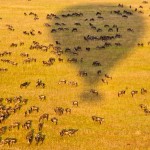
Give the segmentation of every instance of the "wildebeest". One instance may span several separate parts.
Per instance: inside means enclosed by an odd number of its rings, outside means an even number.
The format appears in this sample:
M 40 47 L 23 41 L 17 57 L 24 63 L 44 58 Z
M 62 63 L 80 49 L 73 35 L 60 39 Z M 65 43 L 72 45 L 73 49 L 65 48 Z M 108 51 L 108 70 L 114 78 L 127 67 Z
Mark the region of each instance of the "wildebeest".
M 45 118 L 48 122 L 49 114 L 45 113 L 44 114 L 40 116 L 39 121 L 40 122 L 44 120 Z
M 97 75 L 100 75 L 102 71 L 100 70 L 98 70 L 97 73 Z
M 77 32 L 78 31 L 77 28 L 73 28 L 72 31 L 73 32 Z
M 54 118 L 51 118 L 51 122 L 56 124 L 57 126 L 58 122 L 58 119 L 56 117 L 52 117 Z
M 15 122 L 10 126 L 9 127 L 9 131 L 12 130 L 12 129 L 17 127 L 18 131 L 19 130 L 20 124 L 20 122 Z
M 147 90 L 143 88 L 141 90 L 141 94 L 143 94 L 147 93 Z
M 112 77 L 107 74 L 105 74 L 105 77 L 108 78 L 112 79 Z
M 78 22 L 76 23 L 73 24 L 79 26 L 80 26 L 82 25 Z
M 64 79 L 60 80 L 59 80 L 58 84 L 66 84 L 68 82 Z
M 66 113 L 70 113 L 71 115 L 71 109 L 70 108 L 66 108 L 65 111 Z
M 32 120 L 28 120 L 21 126 L 26 129 L 30 129 L 32 124 Z
M 77 58 L 69 58 L 68 57 L 67 62 L 72 62 L 77 63 Z
M 25 57 L 29 57 L 29 54 L 27 53 L 21 53 L 20 56 Z
M 53 64 L 51 62 L 43 61 L 42 60 L 43 65 L 47 66 L 51 66 Z
M 38 129 L 40 132 L 43 128 L 44 123 L 42 122 L 41 121 L 38 125 Z
M 150 109 L 146 108 L 145 107 L 144 112 L 146 115 L 150 114 Z
M 59 63 L 60 62 L 63 62 L 63 58 L 58 58 Z
M 44 95 L 39 95 L 39 99 L 42 100 L 46 100 L 46 96 Z
M 17 139 L 15 138 L 7 138 L 3 140 L 1 140 L 1 144 L 6 145 L 4 144 L 8 144 L 8 146 L 12 146 L 10 145 L 17 143 Z
M 68 83 L 66 84 L 71 85 L 77 87 L 78 85 L 79 84 L 75 81 L 68 81 Z
M 77 129 L 62 129 L 60 133 L 60 136 L 69 135 L 70 136 L 74 134 L 79 130 Z
M 120 97 L 120 96 L 125 94 L 127 92 L 124 90 L 118 92 L 118 97 Z
M 52 33 L 56 33 L 58 31 L 56 29 L 52 29 L 51 32 Z
M 133 90 L 132 92 L 131 90 L 131 93 L 132 97 L 137 94 L 138 94 L 138 91 Z
M 98 28 L 97 31 L 98 32 L 102 32 L 102 29 Z
M 79 102 L 78 101 L 74 101 L 72 102 L 73 106 L 79 106 Z
M 37 143 L 37 146 L 40 141 L 42 144 L 45 139 L 45 135 L 44 135 L 40 132 L 36 134 L 35 137 L 36 145 Z
M 147 109 L 147 106 L 144 104 L 140 104 L 140 106 L 139 104 L 140 108 L 144 110 L 145 109 Z
M 134 30 L 130 28 L 128 28 L 127 31 L 132 32 L 134 32 Z
M 109 84 L 108 83 L 108 81 L 104 79 L 101 79 L 103 83 Z
M 101 66 L 101 63 L 99 61 L 95 61 L 91 64 L 94 66 Z
M 42 82 L 42 80 L 38 79 L 36 83 L 36 87 L 40 87 L 45 88 L 45 83 Z
M 56 107 L 54 110 L 56 114 L 61 115 L 63 114 L 64 110 L 62 107 Z
M 39 112 L 39 107 L 35 106 L 31 106 L 30 108 L 32 112 L 34 111 Z
M 94 89 L 92 89 L 91 88 L 90 93 L 92 93 L 98 96 L 98 91 Z
M 25 87 L 26 89 L 30 84 L 32 82 L 25 82 L 21 84 L 20 87 L 21 88 Z
M 4 126 L 0 128 L 0 136 L 6 132 L 7 130 L 7 126 Z
M 33 135 L 34 137 L 33 133 L 34 135 L 34 130 L 31 130 L 31 131 L 27 133 L 26 138 L 28 144 L 31 144 L 33 140 Z
M 101 125 L 104 120 L 104 118 L 95 116 L 92 116 L 92 120 L 96 122 L 99 122 Z

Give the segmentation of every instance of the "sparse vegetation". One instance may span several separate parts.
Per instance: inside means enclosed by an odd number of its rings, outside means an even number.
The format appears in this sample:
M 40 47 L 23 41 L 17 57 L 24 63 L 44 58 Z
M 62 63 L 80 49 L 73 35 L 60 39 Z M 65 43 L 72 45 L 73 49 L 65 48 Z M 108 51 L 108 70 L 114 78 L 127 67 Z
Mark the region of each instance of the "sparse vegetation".
M 73 2 L 68 0 L 57 0 L 53 1 L 47 0 L 15 0 L 11 1 L 5 0 L 0 0 L 0 149 L 9 149 L 24 150 L 28 149 L 57 150 L 89 150 L 93 149 L 97 150 L 102 149 L 150 149 L 149 125 L 150 119 L 150 102 L 149 98 L 150 84 L 150 52 L 149 54 L 150 43 L 149 34 L 150 14 L 148 1 L 143 1 L 139 0 L 135 1 L 108 0 L 107 3 L 104 1 L 77 0 Z

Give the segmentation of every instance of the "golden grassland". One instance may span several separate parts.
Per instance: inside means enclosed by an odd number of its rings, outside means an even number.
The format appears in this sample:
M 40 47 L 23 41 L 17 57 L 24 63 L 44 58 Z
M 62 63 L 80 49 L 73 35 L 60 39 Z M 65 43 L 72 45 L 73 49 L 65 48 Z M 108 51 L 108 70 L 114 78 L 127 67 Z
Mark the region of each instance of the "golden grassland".
M 25 137 L 28 131 L 24 129 L 8 131 L 1 138 L 14 137 L 18 139 L 17 144 L 13 145 L 10 149 L 23 150 L 27 149 L 56 150 L 73 150 L 126 149 L 150 149 L 150 116 L 146 116 L 139 106 L 142 103 L 150 106 L 149 92 L 150 87 L 150 53 L 148 44 L 150 27 L 149 26 L 150 20 L 148 16 L 150 4 L 143 5 L 144 14 L 139 14 L 136 19 L 133 18 L 130 20 L 131 26 L 136 28 L 136 37 L 131 37 L 125 33 L 124 29 L 127 23 L 123 22 L 123 29 L 120 31 L 127 36 L 122 47 L 116 50 L 122 49 L 129 52 L 122 55 L 120 59 L 116 59 L 116 63 L 109 68 L 105 59 L 111 53 L 113 60 L 116 57 L 110 49 L 100 52 L 101 56 L 99 56 L 99 52 L 95 52 L 88 54 L 82 52 L 82 55 L 88 63 L 75 65 L 66 62 L 68 55 L 62 55 L 65 61 L 62 63 L 56 62 L 53 66 L 47 67 L 43 66 L 42 61 L 54 56 L 50 51 L 46 52 L 35 50 L 28 50 L 33 40 L 46 45 L 53 42 L 58 38 L 59 34 L 51 34 L 49 29 L 42 25 L 47 22 L 53 24 L 50 20 L 46 20 L 46 15 L 50 13 L 61 14 L 62 11 L 67 12 L 69 8 L 75 8 L 76 11 L 78 6 L 87 6 L 84 13 L 93 5 L 107 5 L 116 6 L 122 2 L 127 9 L 131 5 L 135 8 L 141 6 L 143 1 L 139 0 L 135 2 L 131 1 L 109 0 L 105 3 L 97 0 L 76 0 L 75 2 L 68 0 L 30 0 L 32 1 L 22 0 L 5 1 L 0 0 L 0 15 L 3 19 L 0 22 L 0 51 L 12 51 L 12 56 L 4 57 L 19 63 L 18 66 L 14 66 L 0 62 L 0 66 L 4 68 L 8 68 L 8 72 L 0 72 L 0 97 L 10 97 L 22 95 L 24 97 L 29 99 L 28 104 L 22 107 L 20 111 L 12 115 L 4 122 L 0 126 L 7 126 L 16 121 L 25 122 L 25 120 L 33 120 L 33 128 L 37 134 L 38 130 L 38 117 L 44 113 L 50 113 L 50 118 L 57 117 L 59 121 L 57 126 L 48 121 L 44 124 L 43 132 L 46 136 L 44 143 L 37 146 L 34 141 L 29 147 L 26 141 Z M 101 79 L 104 76 L 97 78 L 87 77 L 87 79 L 77 76 L 78 71 L 83 68 L 89 69 L 91 74 L 97 70 L 91 67 L 92 60 L 100 58 L 104 66 L 103 71 L 111 75 L 113 79 L 109 81 L 109 85 L 102 84 Z M 72 115 L 57 116 L 53 109 L 58 106 L 72 109 Z M 70 137 L 66 136 L 60 137 L 59 132 L 64 128 L 74 128 L 80 129 L 76 134 Z M 37 58 L 37 63 L 23 64 L 23 59 L 20 55 L 21 51 L 29 53 L 31 57 Z M 58 84 L 59 79 L 64 79 L 76 81 L 80 84 L 77 88 Z M 100 97 L 96 98 L 90 95 L 85 97 L 80 96 L 92 87 L 99 91 Z M 33 105 L 41 107 L 39 113 L 34 112 L 29 116 L 25 118 L 24 115 L 25 110 Z M 143 87 L 149 91 L 145 95 L 138 94 L 132 99 L 130 92 L 133 90 L 139 90 Z M 42 35 L 30 36 L 26 36 L 21 33 L 32 29 L 42 31 Z M 62 35 L 61 41 L 68 42 L 62 45 L 66 47 L 70 46 L 72 47 L 78 43 L 77 41 L 73 42 L 65 37 L 67 35 Z M 101 125 L 92 121 L 91 116 L 94 115 L 100 116 L 105 118 L 105 122 Z M 47 84 L 45 89 L 35 88 L 35 84 L 38 78 Z M 24 12 L 30 13 L 31 11 L 38 14 L 40 20 L 34 21 L 32 16 L 24 16 Z M 11 43 L 18 43 L 21 41 L 25 42 L 25 46 L 14 48 L 10 48 Z M 126 95 L 118 99 L 117 92 L 124 89 L 128 87 Z M 20 89 L 20 84 L 26 81 L 30 81 L 31 85 L 26 89 Z M 41 93 L 47 96 L 47 100 L 41 102 L 38 97 Z M 13 32 L 7 30 L 6 24 L 14 25 L 15 31 Z M 79 107 L 72 107 L 72 100 L 79 100 Z M 137 47 L 137 42 L 142 42 L 146 45 L 143 47 Z M 9 149 L 9 146 L 2 146 L 0 149 Z M 82 27 L 82 32 L 88 32 L 86 28 Z M 84 43 L 80 42 L 80 46 L 85 47 Z M 129 41 L 132 43 L 130 47 L 127 46 Z M 113 22 L 115 20 L 111 20 L 107 23 Z M 71 19 L 68 24 L 72 23 Z M 115 50 L 115 46 L 111 49 Z M 92 11 L 97 12 L 97 10 Z M 90 82 L 92 80 L 93 84 Z

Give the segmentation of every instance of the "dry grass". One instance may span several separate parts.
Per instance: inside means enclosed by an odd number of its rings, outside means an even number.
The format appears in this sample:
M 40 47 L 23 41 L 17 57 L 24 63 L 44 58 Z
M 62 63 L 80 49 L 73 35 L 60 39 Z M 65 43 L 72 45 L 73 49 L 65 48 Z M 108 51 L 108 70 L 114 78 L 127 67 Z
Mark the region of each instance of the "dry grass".
M 43 24 L 47 22 L 51 24 L 55 23 L 46 20 L 46 14 L 51 13 L 61 14 L 63 10 L 66 12 L 70 9 L 78 10 L 76 6 L 80 6 L 78 11 L 85 9 L 84 12 L 89 17 L 88 11 L 92 6 L 106 5 L 115 6 L 123 1 L 118 0 L 116 1 L 109 0 L 105 5 L 97 0 L 92 1 L 88 0 L 77 0 L 74 2 L 66 0 L 57 0 L 53 1 L 47 0 L 30 1 L 24 0 L 25 1 L 18 0 L 8 1 L 0 0 L 0 15 L 3 19 L 0 22 L 0 51 L 8 50 L 13 52 L 12 56 L 4 57 L 19 63 L 17 67 L 0 62 L 1 68 L 8 68 L 8 72 L 0 74 L 0 95 L 5 98 L 21 95 L 29 100 L 28 104 L 15 114 L 12 115 L 3 123 L 0 126 L 7 126 L 16 121 L 24 122 L 29 119 L 33 120 L 33 129 L 38 133 L 37 126 L 39 116 L 44 113 L 49 113 L 51 118 L 56 116 L 60 120 L 57 127 L 49 121 L 45 122 L 43 132 L 47 137 L 42 145 L 36 146 L 34 141 L 30 147 L 26 142 L 25 137 L 28 131 L 21 128 L 20 130 L 7 131 L 2 137 L 2 139 L 8 137 L 16 137 L 19 141 L 10 148 L 6 146 L 1 147 L 1 149 L 26 150 L 24 149 L 61 150 L 89 150 L 93 149 L 97 150 L 102 149 L 141 149 L 145 150 L 150 148 L 150 125 L 149 127 L 150 117 L 145 115 L 138 105 L 142 103 L 150 106 L 149 96 L 150 82 L 150 59 L 149 47 L 146 45 L 149 40 L 149 25 L 150 21 L 149 16 L 149 4 L 145 5 L 143 3 L 145 13 L 132 17 L 128 22 L 124 21 L 119 23 L 122 27 L 121 31 L 126 37 L 123 47 L 117 49 L 113 47 L 101 52 L 94 51 L 89 54 L 83 52 L 80 56 L 84 57 L 87 63 L 75 65 L 66 62 L 67 57 L 72 56 L 63 55 L 65 62 L 61 64 L 57 61 L 52 67 L 44 67 L 41 60 L 46 60 L 53 55 L 49 52 L 45 52 L 34 50 L 29 50 L 29 47 L 33 40 L 38 41 L 42 44 L 46 44 L 53 43 L 57 39 L 63 43 L 65 47 L 73 47 L 78 44 L 85 48 L 85 42 L 68 40 L 66 37 L 67 33 L 63 34 L 60 39 L 58 34 L 53 35 Z M 91 64 L 94 59 L 99 59 L 103 64 L 102 69 L 104 73 L 110 74 L 113 78 L 108 85 L 102 84 L 101 80 L 102 76 L 98 78 L 93 75 L 97 69 L 92 69 Z M 68 107 L 72 109 L 72 115 L 57 116 L 53 110 L 56 106 Z M 76 128 L 80 130 L 74 136 L 68 137 L 60 137 L 59 132 L 64 128 Z M 22 64 L 23 58 L 19 56 L 21 52 L 25 52 L 29 53 L 31 57 L 37 58 L 37 63 L 26 64 Z M 40 113 L 33 113 L 27 118 L 24 117 L 24 111 L 32 105 L 40 106 Z M 79 84 L 78 88 L 58 84 L 59 79 L 76 80 Z M 29 37 L 22 34 L 22 31 L 31 29 L 40 30 L 44 34 L 33 37 Z M 85 96 L 86 91 L 92 88 L 97 89 L 100 93 L 101 97 L 95 99 L 92 95 Z M 83 68 L 87 70 L 91 73 L 92 77 L 87 77 L 87 79 L 80 78 L 76 73 Z M 139 90 L 143 87 L 147 89 L 148 93 L 144 95 L 137 94 L 133 99 L 130 94 L 131 90 Z M 92 121 L 91 116 L 94 115 L 100 116 L 105 118 L 105 122 L 101 125 Z M 142 1 L 138 0 L 135 2 L 131 1 L 124 2 L 126 9 L 131 4 L 134 8 L 142 5 Z M 42 80 L 46 83 L 46 89 L 36 89 L 35 84 L 38 78 Z M 129 35 L 124 32 L 129 23 L 136 31 L 135 36 Z M 40 19 L 38 21 L 34 21 L 32 16 L 24 16 L 24 12 L 28 13 L 31 11 L 37 13 Z M 10 48 L 11 42 L 18 43 L 22 41 L 26 44 L 22 47 L 14 48 Z M 117 96 L 117 92 L 126 88 L 128 86 L 127 94 L 119 99 Z M 19 85 L 25 81 L 30 81 L 32 85 L 25 89 L 20 89 Z M 44 102 L 39 101 L 38 95 L 43 94 L 47 96 L 47 100 Z M 8 31 L 5 25 L 10 24 L 14 26 L 15 32 Z M 79 100 L 79 108 L 72 107 L 72 100 Z M 145 45 L 142 49 L 135 45 L 139 42 L 143 42 Z M 77 36 L 82 36 L 83 32 L 88 32 L 88 29 L 83 27 L 81 33 Z M 67 22 L 69 26 L 73 27 L 71 20 Z M 107 23 L 113 24 L 114 19 Z M 90 45 L 95 47 L 95 44 Z M 128 49 L 128 43 L 130 46 Z M 97 10 L 92 11 L 97 12 Z

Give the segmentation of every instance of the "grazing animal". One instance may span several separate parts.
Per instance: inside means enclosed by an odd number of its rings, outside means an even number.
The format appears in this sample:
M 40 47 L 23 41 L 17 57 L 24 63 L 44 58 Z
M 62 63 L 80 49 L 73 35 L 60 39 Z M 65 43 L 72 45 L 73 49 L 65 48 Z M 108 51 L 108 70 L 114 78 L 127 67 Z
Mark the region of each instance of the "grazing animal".
M 98 32 L 102 32 L 102 29 L 98 28 L 97 31 Z
M 56 29 L 52 29 L 51 32 L 52 33 L 56 33 L 58 31 Z
M 3 140 L 1 140 L 1 144 L 6 145 L 4 144 L 8 144 L 8 146 L 12 146 L 10 145 L 17 143 L 17 139 L 15 138 L 7 138 Z
M 56 107 L 54 110 L 56 114 L 61 115 L 63 114 L 64 110 L 62 107 Z
M 73 32 L 77 32 L 78 31 L 77 28 L 73 28 L 72 31 Z
M 43 65 L 47 66 L 51 66 L 53 64 L 51 62 L 43 61 L 42 60 Z
M 36 81 L 36 87 L 40 87 L 45 88 L 45 82 L 44 84 L 41 80 L 38 79 L 37 83 Z
M 141 104 L 139 105 L 142 110 L 149 108 L 144 104 Z
M 86 47 L 86 51 L 90 51 L 90 48 L 88 47 Z
M 59 80 L 58 84 L 66 84 L 68 82 L 66 80 L 62 79 L 63 80 Z
M 94 61 L 92 65 L 95 66 L 101 66 L 100 62 L 98 61 Z
M 45 135 L 43 135 L 40 131 L 39 133 L 35 135 L 35 139 L 37 146 L 40 141 L 42 144 L 45 139 Z
M 62 129 L 60 133 L 60 136 L 69 135 L 70 136 L 74 134 L 79 130 L 77 129 Z
M 105 77 L 108 78 L 112 79 L 112 77 L 107 74 L 105 74 Z
M 109 84 L 108 83 L 108 81 L 104 79 L 101 79 L 103 83 Z
M 40 132 L 43 128 L 44 123 L 42 122 L 41 124 L 41 121 L 38 125 L 38 129 Z
M 39 121 L 40 123 L 42 119 L 42 122 L 45 118 L 48 122 L 49 114 L 45 113 L 46 114 L 41 115 L 39 119 Z
M 81 25 L 80 23 L 74 23 L 74 25 L 78 26 L 82 26 Z
M 9 131 L 12 130 L 12 129 L 17 127 L 18 131 L 19 130 L 20 124 L 20 122 L 15 122 L 10 126 L 9 127 Z
M 125 94 L 127 92 L 124 90 L 118 92 L 118 97 L 120 97 L 120 96 Z
M 93 89 L 92 90 L 91 88 L 90 93 L 92 93 L 98 96 L 98 91 L 97 91 Z
M 128 28 L 127 31 L 130 32 L 134 32 L 134 30 L 130 28 Z
M 7 130 L 7 126 L 4 126 L 0 128 L 0 136 L 6 132 Z
M 100 75 L 101 74 L 101 70 L 98 70 L 97 73 L 97 75 Z
M 35 106 L 30 106 L 32 107 L 30 108 L 32 113 L 34 111 L 39 112 L 39 107 Z
M 30 84 L 32 82 L 25 82 L 21 84 L 20 87 L 21 88 L 25 87 L 26 89 Z
M 141 92 L 142 96 L 143 94 L 147 93 L 147 90 L 143 88 L 142 87 Z
M 26 129 L 30 129 L 32 124 L 32 120 L 28 120 L 21 126 Z
M 150 114 L 150 111 L 147 107 L 146 109 L 145 107 L 144 112 L 146 115 Z
M 77 59 L 75 58 L 68 58 L 67 61 L 68 62 L 72 63 L 71 62 L 77 63 Z
M 77 87 L 78 85 L 79 84 L 75 81 L 70 81 L 69 80 L 68 85 L 71 85 Z
M 29 54 L 27 53 L 21 53 L 20 56 L 25 57 L 29 57 Z
M 70 113 L 71 115 L 71 109 L 70 108 L 66 108 L 65 111 L 66 113 Z
M 105 119 L 100 117 L 94 116 L 92 116 L 92 120 L 96 122 L 99 122 L 101 125 L 102 123 L 104 120 Z
M 34 137 L 33 133 L 34 135 L 34 130 L 31 130 L 31 131 L 27 133 L 26 138 L 28 144 L 31 144 L 33 140 L 33 135 Z
M 74 101 L 72 102 L 73 106 L 79 106 L 79 102 L 78 101 Z
M 52 117 L 54 118 L 51 118 L 51 122 L 56 124 L 57 126 L 58 122 L 58 119 L 56 117 Z
M 39 95 L 39 99 L 42 100 L 46 100 L 46 96 L 44 95 Z
M 62 58 L 58 58 L 59 63 L 60 62 L 63 62 L 63 59 Z
M 138 91 L 133 90 L 132 92 L 131 90 L 131 93 L 132 97 L 137 94 L 138 94 Z

